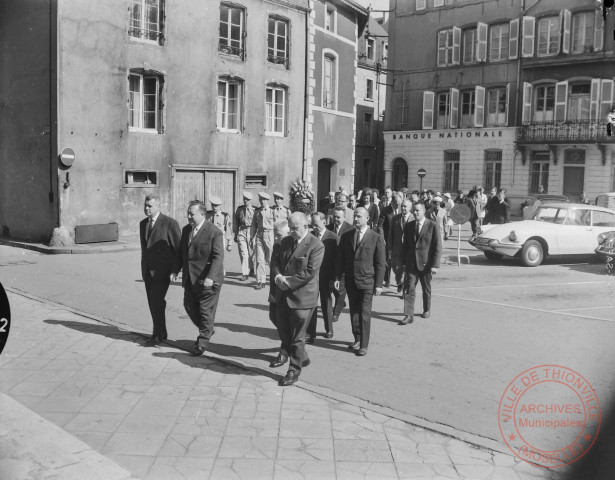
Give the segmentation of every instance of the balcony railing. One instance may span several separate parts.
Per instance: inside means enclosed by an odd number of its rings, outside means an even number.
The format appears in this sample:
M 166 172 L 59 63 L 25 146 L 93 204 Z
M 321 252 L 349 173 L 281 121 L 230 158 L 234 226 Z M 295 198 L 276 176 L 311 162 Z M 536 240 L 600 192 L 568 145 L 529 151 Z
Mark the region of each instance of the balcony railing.
M 238 57 L 242 60 L 244 60 L 244 58 L 245 50 L 238 47 L 236 47 L 229 45 L 221 43 L 220 42 L 218 48 L 219 52 L 220 52 L 224 54 Z
M 267 55 L 267 61 L 274 64 L 283 65 L 288 69 L 288 65 L 289 61 L 288 57 L 271 55 Z
M 606 121 L 572 121 L 563 123 L 547 122 L 532 122 L 526 123 L 517 129 L 517 142 L 522 144 L 543 143 L 549 144 L 582 143 L 615 143 L 615 135 L 611 136 L 607 135 L 607 125 Z

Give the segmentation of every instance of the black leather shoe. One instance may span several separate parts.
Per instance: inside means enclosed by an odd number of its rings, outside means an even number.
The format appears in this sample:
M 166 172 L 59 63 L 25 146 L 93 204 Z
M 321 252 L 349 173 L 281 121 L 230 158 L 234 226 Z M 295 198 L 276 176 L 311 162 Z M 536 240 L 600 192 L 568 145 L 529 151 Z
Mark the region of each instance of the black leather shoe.
M 398 322 L 398 325 L 407 325 L 413 323 L 413 316 L 411 315 L 406 315 L 402 320 Z
M 195 347 L 190 353 L 191 356 L 193 356 L 197 357 L 203 355 L 204 351 L 205 353 L 205 348 L 203 347 Z
M 264 284 L 263 284 L 259 282 L 259 284 L 258 282 L 254 288 L 257 290 L 261 290 L 260 289 L 264 288 Z
M 330 339 L 334 337 L 333 331 L 329 331 L 331 332 L 327 332 L 324 334 L 324 338 Z
M 332 318 L 332 322 L 336 322 L 338 321 L 338 317 L 337 315 L 333 315 Z
M 390 286 L 390 282 L 384 282 L 383 287 L 385 288 L 389 288 Z
M 307 358 L 309 359 L 305 360 L 302 364 L 302 367 L 306 367 L 310 365 L 311 363 L 311 359 Z
M 429 311 L 425 311 L 422 315 L 423 318 L 428 318 L 430 317 L 430 313 Z
M 288 360 L 288 356 L 287 356 L 280 354 L 268 365 L 272 368 L 276 368 L 281 366 L 285 364 Z
M 367 348 L 360 348 L 359 350 L 354 353 L 358 356 L 365 356 L 367 353 Z
M 246 275 L 242 275 L 241 280 L 242 281 L 246 281 L 248 280 L 248 276 Z
M 397 293 L 401 293 L 403 289 L 403 284 L 399 284 L 397 287 Z
M 315 337 L 311 335 L 307 335 L 306 338 L 306 344 L 314 345 Z
M 352 344 L 347 347 L 350 350 L 359 350 L 360 348 L 360 342 L 356 341 L 358 342 L 356 342 Z
M 297 372 L 293 371 L 289 371 L 284 378 L 280 379 L 278 383 L 281 386 L 290 386 L 297 382 L 299 375 Z
M 158 345 L 161 344 L 163 339 L 160 337 L 156 336 L 152 336 L 152 337 L 148 339 L 144 345 L 144 346 L 149 347 L 153 347 Z

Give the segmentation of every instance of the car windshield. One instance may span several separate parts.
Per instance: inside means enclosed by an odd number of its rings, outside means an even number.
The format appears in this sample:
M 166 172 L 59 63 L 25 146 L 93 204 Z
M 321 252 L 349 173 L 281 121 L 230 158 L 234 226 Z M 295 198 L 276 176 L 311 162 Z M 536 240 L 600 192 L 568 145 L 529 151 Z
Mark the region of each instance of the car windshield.
M 566 215 L 566 210 L 562 210 L 558 208 L 545 206 L 543 207 L 539 207 L 531 218 L 533 220 L 550 223 L 558 223 L 560 224 L 564 222 Z

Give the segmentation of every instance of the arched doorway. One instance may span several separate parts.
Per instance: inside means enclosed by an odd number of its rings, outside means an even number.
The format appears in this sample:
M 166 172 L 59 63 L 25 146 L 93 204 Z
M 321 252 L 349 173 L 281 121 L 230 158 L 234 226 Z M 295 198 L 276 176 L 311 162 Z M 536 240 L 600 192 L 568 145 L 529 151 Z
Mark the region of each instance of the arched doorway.
M 336 162 L 330 159 L 321 159 L 318 161 L 318 165 L 317 196 L 318 202 L 332 190 L 334 171 L 334 166 Z
M 399 191 L 403 188 L 408 186 L 408 166 L 406 162 L 403 158 L 396 158 L 393 162 L 393 191 Z

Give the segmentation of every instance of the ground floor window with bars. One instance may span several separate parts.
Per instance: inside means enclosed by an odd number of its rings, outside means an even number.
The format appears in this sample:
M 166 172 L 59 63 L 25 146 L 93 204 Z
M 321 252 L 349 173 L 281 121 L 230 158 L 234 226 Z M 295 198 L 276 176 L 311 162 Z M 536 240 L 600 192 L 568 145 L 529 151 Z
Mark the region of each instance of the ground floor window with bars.
M 502 152 L 501 150 L 485 150 L 485 174 L 484 185 L 487 190 L 489 190 L 494 187 L 499 188 L 501 183 Z
M 458 150 L 448 150 L 444 152 L 444 192 L 456 192 L 459 187 L 459 172 L 460 160 L 459 162 L 460 154 Z
M 550 156 L 550 151 L 533 151 L 530 166 L 530 193 L 548 193 L 549 168 Z M 541 192 L 540 186 L 543 187 Z

